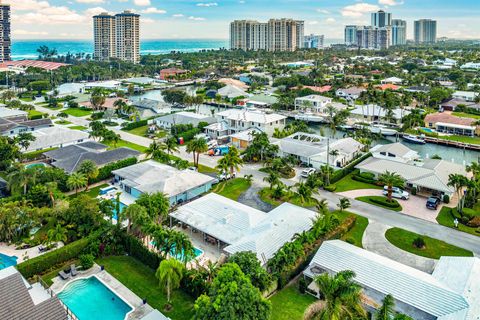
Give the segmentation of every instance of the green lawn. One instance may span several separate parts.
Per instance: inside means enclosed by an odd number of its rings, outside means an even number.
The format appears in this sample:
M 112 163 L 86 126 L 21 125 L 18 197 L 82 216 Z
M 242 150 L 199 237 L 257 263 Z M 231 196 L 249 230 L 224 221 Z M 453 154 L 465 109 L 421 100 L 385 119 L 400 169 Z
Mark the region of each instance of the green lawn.
M 270 319 L 273 320 L 302 320 L 305 311 L 309 305 L 317 301 L 313 296 L 306 294 L 301 294 L 295 283 L 294 285 L 288 286 L 284 288 L 270 298 L 272 305 L 272 313 Z
M 424 236 L 405 230 L 397 228 L 388 229 L 385 235 L 386 239 L 395 246 L 403 250 L 421 256 L 434 259 L 438 259 L 442 256 L 466 256 L 470 257 L 474 254 L 467 250 L 457 247 L 436 239 Z M 413 246 L 413 241 L 419 237 L 423 238 L 426 244 L 425 249 L 419 249 Z
M 73 264 L 75 264 L 78 268 L 79 264 L 79 260 L 78 259 L 74 259 L 66 262 L 59 266 L 42 275 L 41 277 L 44 282 L 50 287 L 53 283 L 53 279 L 58 276 L 58 273 L 63 270 L 67 269 Z
M 217 184 L 212 191 L 220 195 L 228 198 L 232 200 L 237 201 L 241 194 L 245 192 L 250 188 L 251 184 L 250 182 L 243 178 L 238 178 L 231 180 Z
M 476 115 L 462 112 L 453 112 L 452 115 L 459 117 L 465 118 L 480 119 L 480 115 Z
M 465 136 L 454 135 L 450 136 L 442 136 L 438 138 L 442 139 L 470 144 L 479 144 L 480 146 L 480 137 L 473 137 Z
M 148 304 L 162 312 L 166 316 L 174 320 L 192 319 L 194 314 L 193 305 L 194 301 L 192 297 L 179 290 L 172 292 L 171 303 L 173 307 L 171 311 L 165 311 L 164 307 L 166 303 L 166 293 L 158 287 L 158 280 L 155 276 L 155 271 L 146 266 L 139 261 L 131 257 L 125 256 L 115 256 L 96 260 L 97 264 L 105 266 L 106 271 L 108 272 L 142 299 L 147 299 Z
M 364 217 L 356 215 L 356 219 L 354 227 L 340 239 L 348 242 L 358 247 L 363 248 L 362 240 L 364 232 L 367 227 L 369 223 L 368 219 Z
M 124 140 L 120 140 L 114 147 L 113 143 L 103 143 L 110 147 L 109 150 L 114 149 L 122 147 L 127 147 L 138 151 L 142 153 L 144 153 L 148 147 L 146 147 L 129 142 Z
M 96 198 L 99 195 L 100 189 L 104 188 L 108 186 L 108 184 L 102 184 L 96 187 L 90 188 L 89 189 L 89 190 L 85 192 L 86 191 L 77 192 L 79 193 L 70 195 L 70 198 L 74 198 L 79 196 L 80 195 L 84 194 L 87 195 L 92 198 Z
M 278 200 L 273 198 L 272 196 L 273 190 L 271 190 L 267 187 L 259 191 L 259 195 L 261 200 L 273 206 L 274 207 L 276 207 L 280 205 L 285 202 L 288 202 L 295 205 L 306 208 L 311 208 L 316 206 L 317 204 L 316 200 L 314 199 L 304 203 L 301 203 L 300 199 L 299 197 L 295 195 L 291 196 L 285 196 Z
M 60 121 L 56 121 L 55 124 L 64 125 L 68 125 L 73 123 L 65 120 L 58 120 Z
M 28 110 L 28 116 L 31 120 L 32 117 L 38 116 L 40 115 L 41 116 L 45 115 L 43 113 L 36 110 Z
M 203 164 L 199 164 L 198 168 L 198 172 L 206 174 L 207 173 L 218 173 L 218 171 L 217 169 L 202 165 Z M 191 163 L 192 165 L 193 167 L 193 163 Z
M 79 108 L 67 108 L 69 109 L 65 109 L 63 112 L 69 115 L 76 117 L 84 117 L 89 115 L 92 114 L 93 111 L 91 110 L 87 110 Z
M 21 97 L 20 100 L 26 102 L 31 102 L 33 101 L 33 97 L 31 96 L 27 96 L 29 97 Z
M 442 225 L 448 227 L 456 229 L 453 222 L 455 217 L 453 215 L 452 208 L 444 207 L 443 207 L 440 211 L 436 219 L 437 222 Z M 463 224 L 459 223 L 458 228 L 457 230 L 468 233 L 478 236 L 480 236 L 480 228 L 477 228 L 469 227 Z
M 71 126 L 67 128 L 70 128 L 68 129 L 83 131 L 88 129 L 87 127 L 81 126 Z
M 398 206 L 400 207 L 394 208 L 388 207 L 372 201 L 372 199 L 376 199 L 380 200 L 382 199 L 386 199 L 386 197 L 380 196 L 365 196 L 363 197 L 357 197 L 356 200 L 360 201 L 386 209 L 398 212 L 402 211 L 403 209 L 401 205 Z
M 376 185 L 358 181 L 352 180 L 353 174 L 349 174 L 342 179 L 335 183 L 336 187 L 335 193 L 336 192 L 342 192 L 354 190 L 367 189 L 382 189 L 382 187 Z

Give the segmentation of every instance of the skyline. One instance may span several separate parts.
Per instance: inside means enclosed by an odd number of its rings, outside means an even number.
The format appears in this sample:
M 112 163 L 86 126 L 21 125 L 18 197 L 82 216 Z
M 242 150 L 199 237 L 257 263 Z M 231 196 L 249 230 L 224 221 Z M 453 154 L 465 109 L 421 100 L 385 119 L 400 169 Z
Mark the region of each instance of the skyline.
M 104 12 L 119 12 L 125 10 L 131 10 L 142 15 L 141 22 L 141 39 L 228 39 L 230 21 L 237 19 L 246 19 L 263 20 L 282 17 L 305 20 L 305 34 L 324 34 L 328 39 L 343 39 L 343 27 L 348 24 L 369 24 L 371 12 L 382 9 L 392 13 L 394 19 L 403 19 L 407 21 L 407 39 L 413 39 L 413 21 L 422 18 L 438 20 L 438 36 L 463 39 L 480 39 L 480 25 L 475 21 L 480 15 L 480 8 L 475 0 L 459 0 L 453 3 L 445 0 L 425 0 L 420 3 L 416 0 L 377 0 L 373 1 L 333 0 L 312 1 L 304 0 L 278 0 L 273 10 L 269 1 L 261 0 L 214 0 L 210 1 L 190 0 L 161 1 L 157 0 L 73 0 L 69 1 L 55 0 L 3 0 L 3 3 L 10 3 L 12 7 L 12 39 L 59 39 L 84 40 L 92 38 L 92 16 Z M 452 17 L 451 12 L 455 12 L 456 16 Z

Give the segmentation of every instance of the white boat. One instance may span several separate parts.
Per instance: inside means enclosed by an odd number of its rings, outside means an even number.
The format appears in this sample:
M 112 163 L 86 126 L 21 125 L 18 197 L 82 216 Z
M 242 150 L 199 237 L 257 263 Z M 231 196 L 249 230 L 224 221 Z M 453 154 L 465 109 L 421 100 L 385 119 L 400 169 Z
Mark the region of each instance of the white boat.
M 387 127 L 388 126 L 380 125 L 373 125 L 369 128 L 371 128 L 371 130 L 379 131 L 377 132 L 384 136 L 394 136 L 398 134 L 398 131 Z
M 417 144 L 426 144 L 426 143 L 423 137 L 421 137 L 413 135 L 405 135 L 401 138 L 407 142 Z
M 299 120 L 309 122 L 315 123 L 319 123 L 324 122 L 324 118 L 322 116 L 316 115 L 310 112 L 308 112 L 301 114 L 297 114 L 294 116 L 295 120 Z

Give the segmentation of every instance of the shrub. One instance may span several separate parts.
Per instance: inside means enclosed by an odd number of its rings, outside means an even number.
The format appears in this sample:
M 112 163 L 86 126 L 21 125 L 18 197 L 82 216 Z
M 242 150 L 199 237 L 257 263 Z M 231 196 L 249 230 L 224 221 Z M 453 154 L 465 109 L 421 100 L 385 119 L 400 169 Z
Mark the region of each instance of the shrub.
M 355 244 L 355 239 L 354 239 L 350 237 L 349 237 L 345 239 L 346 242 L 353 245 Z
M 370 184 L 375 184 L 376 182 L 376 180 L 364 177 L 360 175 L 355 175 L 351 177 L 353 178 L 352 179 L 356 181 L 362 182 Z
M 125 250 L 125 252 L 134 257 L 146 265 L 155 270 L 157 270 L 160 264 L 161 260 L 160 256 L 156 253 L 151 251 L 143 245 L 141 241 L 131 235 L 125 234 L 123 238 L 123 243 Z
M 299 288 L 300 293 L 304 294 L 305 293 L 307 288 L 307 284 L 305 279 L 302 275 L 299 280 L 298 286 Z
M 392 202 L 389 202 L 387 198 L 379 197 L 368 197 L 370 201 L 376 204 L 390 208 L 391 208 L 395 209 L 400 207 L 400 205 L 397 200 L 392 199 Z
M 444 195 L 443 197 L 443 201 L 445 204 L 449 204 L 450 200 L 450 197 L 448 195 Z M 413 192 L 412 193 L 413 195 Z
M 419 237 L 415 238 L 413 242 L 413 246 L 419 249 L 420 249 L 424 248 L 426 244 L 424 239 L 422 237 Z
M 123 130 L 129 131 L 140 127 L 145 126 L 148 124 L 148 120 L 141 120 L 139 121 L 127 123 L 122 124 Z
M 477 216 L 480 216 L 480 212 L 477 212 L 476 210 L 468 208 L 463 208 L 462 211 L 462 216 L 466 217 L 469 221 L 470 220 Z
M 467 226 L 477 228 L 475 227 L 480 227 L 480 216 L 476 216 L 467 223 Z
M 366 179 L 371 180 L 375 180 L 375 174 L 368 172 L 364 172 L 357 175 L 359 176 Z
M 330 179 L 331 184 L 332 183 L 336 183 L 337 182 L 349 174 L 353 172 L 358 172 L 356 168 L 354 167 L 372 155 L 371 154 L 370 152 L 358 158 L 343 168 L 343 169 L 335 171 L 332 175 Z
M 417 188 L 415 187 L 414 186 L 411 190 L 411 194 L 414 195 L 418 194 L 417 193 Z
M 80 264 L 82 266 L 83 270 L 87 270 L 93 267 L 95 257 L 91 254 L 84 254 L 79 256 Z
M 330 184 L 332 185 L 325 186 L 324 188 L 326 191 L 333 192 L 336 190 L 337 186 L 334 184 Z
M 113 121 L 103 121 L 102 123 L 107 126 L 118 126 L 118 123 Z
M 103 118 L 104 114 L 104 112 L 94 112 L 96 113 L 92 113 L 90 116 L 91 119 L 94 120 L 98 120 Z
M 137 163 L 137 159 L 135 158 L 130 158 L 122 160 L 109 164 L 99 169 L 99 173 L 97 177 L 95 179 L 91 179 L 90 183 L 94 183 L 102 181 L 108 179 L 112 176 L 112 171 L 116 170 L 133 165 Z

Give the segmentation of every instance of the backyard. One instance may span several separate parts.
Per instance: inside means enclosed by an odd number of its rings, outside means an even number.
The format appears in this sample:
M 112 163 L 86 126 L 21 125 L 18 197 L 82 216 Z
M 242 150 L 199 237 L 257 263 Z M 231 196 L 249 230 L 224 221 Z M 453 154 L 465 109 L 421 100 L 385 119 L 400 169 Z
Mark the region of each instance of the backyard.
M 122 147 L 127 147 L 140 152 L 143 153 L 149 148 L 123 140 L 119 140 L 115 145 L 111 142 L 109 142 L 103 143 L 110 147 L 110 150 Z
M 272 313 L 270 319 L 273 320 L 302 320 L 305 311 L 309 305 L 317 301 L 313 296 L 306 294 L 301 294 L 297 287 L 297 282 L 284 288 L 270 298 L 272 305 Z
M 155 271 L 133 258 L 128 256 L 113 256 L 96 260 L 97 264 L 104 266 L 106 271 L 108 272 L 142 299 L 146 299 L 148 304 L 157 309 L 170 318 L 175 320 L 192 319 L 194 312 L 193 306 L 194 300 L 192 297 L 180 290 L 172 291 L 171 302 L 173 308 L 169 311 L 165 311 L 164 307 L 167 302 L 166 293 L 158 287 L 158 280 L 155 276 Z
M 74 198 L 79 196 L 80 195 L 86 195 L 92 198 L 96 198 L 99 195 L 100 189 L 104 188 L 108 186 L 108 184 L 101 184 L 101 185 L 91 188 L 90 187 L 88 191 L 82 191 L 77 193 L 76 195 L 74 192 L 71 196 L 70 194 L 70 198 Z M 84 190 L 83 188 L 82 190 Z
M 473 253 L 467 250 L 454 246 L 442 241 L 398 228 L 390 228 L 385 234 L 386 239 L 395 246 L 405 251 L 428 258 L 438 259 L 442 256 L 463 256 L 472 257 Z M 425 248 L 418 248 L 413 245 L 414 240 L 421 237 L 425 243 Z
M 250 182 L 243 178 L 238 178 L 231 180 L 217 184 L 212 191 L 220 195 L 228 198 L 232 200 L 237 201 L 241 194 L 245 192 L 250 188 L 251 184 Z

